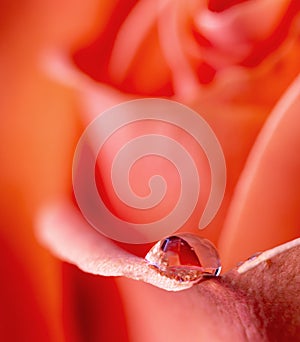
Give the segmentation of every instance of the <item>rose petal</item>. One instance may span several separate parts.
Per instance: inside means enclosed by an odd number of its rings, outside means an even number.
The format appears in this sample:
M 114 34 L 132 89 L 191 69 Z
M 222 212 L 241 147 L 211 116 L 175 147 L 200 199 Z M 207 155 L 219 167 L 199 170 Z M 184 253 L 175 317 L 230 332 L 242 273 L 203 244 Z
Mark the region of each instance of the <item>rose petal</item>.
M 141 280 L 167 290 L 177 291 L 191 287 L 191 284 L 181 284 L 168 278 L 162 276 L 149 267 L 143 259 L 127 252 L 119 247 L 110 240 L 99 233 L 89 225 L 75 208 L 67 204 L 52 206 L 41 212 L 37 220 L 38 234 L 40 241 L 50 249 L 57 256 L 63 260 L 74 264 L 84 271 L 94 274 L 105 276 L 125 276 L 134 279 Z
M 260 322 L 262 331 L 264 330 L 268 341 L 295 341 L 299 339 L 300 329 L 300 317 L 299 313 L 300 297 L 300 278 L 299 274 L 300 270 L 300 266 L 298 261 L 300 256 L 300 238 L 283 245 L 279 246 L 263 253 L 258 257 L 259 264 L 250 270 L 249 265 L 255 263 L 255 259 L 247 262 L 238 268 L 237 272 L 234 270 L 227 273 L 223 280 L 229 283 L 233 291 L 239 291 L 245 295 L 248 305 Z M 247 269 L 249 270 L 241 274 L 241 272 Z
M 293 240 L 286 243 L 273 248 L 262 253 L 255 257 L 253 257 L 248 260 L 238 267 L 237 272 L 241 274 L 246 272 L 264 262 L 267 262 L 272 258 L 279 254 L 295 247 L 300 246 L 300 238 Z
M 276 341 L 287 341 L 296 340 L 300 332 L 300 325 L 299 306 L 300 302 L 299 289 L 300 282 L 299 275 L 299 264 L 300 248 L 298 239 L 298 246 L 275 255 L 267 261 L 261 262 L 259 266 L 241 274 L 233 270 L 218 279 L 208 280 L 188 290 L 177 293 L 166 292 L 148 285 L 123 278 L 119 280 L 124 301 L 129 333 L 130 341 L 207 341 Z
M 88 224 L 80 214 L 76 208 L 66 203 L 62 203 L 48 208 L 41 212 L 37 220 L 38 234 L 39 240 L 50 249 L 57 256 L 65 261 L 75 264 L 84 271 L 90 273 L 105 276 L 125 276 L 137 280 L 141 280 L 166 290 L 179 291 L 191 287 L 191 285 L 177 282 L 160 275 L 152 269 L 148 267 L 143 259 L 127 252 L 118 246 L 113 242 L 99 233 Z M 276 256 L 281 253 L 300 245 L 300 238 L 263 253 L 256 259 L 245 262 L 237 271 L 243 273 L 268 260 Z
M 258 266 L 242 274 L 235 270 L 230 271 L 222 277 L 205 281 L 190 289 L 179 293 L 167 292 L 149 285 L 124 279 L 119 280 L 123 296 L 131 341 L 176 340 L 184 339 L 193 340 L 212 338 L 216 340 L 226 340 L 233 338 L 240 340 L 265 340 L 276 337 L 282 340 L 295 338 L 300 331 L 300 318 L 296 313 L 300 304 L 299 287 L 299 263 L 300 249 L 299 240 L 291 244 L 263 253 L 271 257 L 261 261 Z M 40 240 L 58 256 L 67 261 L 74 263 L 84 271 L 99 275 L 114 276 L 124 275 L 129 278 L 141 280 L 167 290 L 179 291 L 187 287 L 176 283 L 148 268 L 142 259 L 124 251 L 90 227 L 76 210 L 69 205 L 50 207 L 40 215 L 38 222 Z M 136 326 L 137 318 L 140 326 Z M 166 325 L 173 329 L 165 329 Z
M 300 183 L 299 179 L 300 163 L 298 152 L 300 148 L 299 129 L 300 94 L 300 77 L 298 77 L 274 110 L 262 131 L 253 149 L 238 185 L 220 241 L 220 251 L 226 266 L 230 266 L 257 251 L 266 249 L 299 236 L 299 199 Z

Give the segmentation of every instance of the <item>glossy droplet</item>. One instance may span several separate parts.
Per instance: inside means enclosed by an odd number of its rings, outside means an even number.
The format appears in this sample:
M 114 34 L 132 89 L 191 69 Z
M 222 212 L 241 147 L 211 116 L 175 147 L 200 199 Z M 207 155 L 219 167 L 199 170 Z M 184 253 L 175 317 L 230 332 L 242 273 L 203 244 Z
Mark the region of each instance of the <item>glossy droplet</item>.
M 219 256 L 217 251 L 213 244 L 208 240 L 189 233 L 181 233 L 166 238 L 156 243 L 147 254 L 145 258 L 149 265 L 163 275 L 181 282 L 197 282 L 204 277 L 211 276 L 218 276 L 221 270 L 221 266 Z

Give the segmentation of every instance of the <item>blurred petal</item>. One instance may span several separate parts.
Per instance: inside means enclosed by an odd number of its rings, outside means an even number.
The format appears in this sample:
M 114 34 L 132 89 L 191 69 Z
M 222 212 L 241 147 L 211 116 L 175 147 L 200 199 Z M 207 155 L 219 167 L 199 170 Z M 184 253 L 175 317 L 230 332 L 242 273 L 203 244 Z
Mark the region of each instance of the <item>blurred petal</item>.
M 271 247 L 299 236 L 299 219 L 300 203 L 299 199 L 300 187 L 300 160 L 298 152 L 300 148 L 299 130 L 300 94 L 300 77 L 298 77 L 278 104 L 263 128 L 250 156 L 237 188 L 220 241 L 220 251 L 226 266 L 231 266 L 253 253 Z
M 285 13 L 289 5 L 290 1 L 286 0 L 280 0 L 275 3 L 271 0 L 262 0 L 260 1 L 248 1 L 235 6 L 224 12 L 212 12 L 208 10 L 201 12 L 197 19 L 198 28 L 204 35 L 214 46 L 222 57 L 237 62 L 243 59 L 251 53 L 253 48 L 253 44 L 257 41 L 266 39 L 273 32 Z M 256 20 L 261 17 L 265 20 Z M 222 63 L 222 58 L 220 58 L 220 63 Z
M 24 264 L 21 255 L 17 255 L 11 243 L 5 240 L 1 233 L 0 238 L 0 270 L 1 274 L 0 289 L 0 300 L 1 304 L 0 309 L 0 340 L 5 341 L 52 341 L 55 339 L 59 340 L 59 335 L 56 331 L 55 322 L 50 320 L 44 314 L 44 303 L 41 302 L 37 292 L 36 285 L 30 274 L 27 270 L 28 266 Z
M 97 116 L 105 110 L 121 102 L 132 99 L 132 97 L 117 90 L 111 86 L 95 82 L 86 75 L 77 71 L 75 66 L 67 57 L 64 53 L 56 49 L 45 49 L 40 56 L 40 66 L 44 73 L 54 81 L 75 91 L 77 102 L 81 111 L 81 123 L 85 126 Z
M 75 266 L 63 262 L 62 273 L 63 288 L 62 291 L 62 304 L 63 310 L 62 315 L 62 319 L 66 337 L 64 341 L 77 342 L 85 342 L 114 341 L 129 342 L 127 336 L 126 321 L 123 304 L 120 297 L 119 289 L 116 283 L 116 278 L 108 277 L 101 277 L 82 272 Z

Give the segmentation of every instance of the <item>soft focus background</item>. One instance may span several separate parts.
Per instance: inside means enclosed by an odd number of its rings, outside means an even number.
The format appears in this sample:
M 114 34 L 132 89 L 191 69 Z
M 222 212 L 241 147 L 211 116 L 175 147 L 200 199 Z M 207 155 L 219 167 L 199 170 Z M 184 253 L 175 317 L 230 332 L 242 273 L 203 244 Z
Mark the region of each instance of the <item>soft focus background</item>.
M 239 208 L 240 197 L 233 199 L 236 187 L 241 191 L 243 185 L 240 176 L 253 145 L 264 124 L 274 114 L 274 108 L 298 75 L 300 68 L 300 34 L 299 0 L 199 1 L 72 1 L 28 0 L 20 2 L 1 0 L 0 17 L 1 122 L 0 129 L 0 225 L 0 272 L 0 341 L 128 341 L 128 319 L 124 313 L 124 304 L 118 286 L 113 279 L 93 276 L 80 271 L 74 266 L 62 263 L 54 257 L 37 242 L 34 228 L 37 215 L 45 205 L 67 198 L 72 202 L 71 165 L 74 148 L 83 128 L 95 114 L 115 103 L 139 97 L 158 96 L 177 100 L 197 110 L 212 126 L 222 145 L 227 163 L 228 183 L 224 202 L 219 214 L 204 234 L 217 244 L 228 268 L 251 253 L 286 241 L 299 236 L 299 159 L 297 154 L 286 153 L 299 147 L 299 139 L 294 139 L 292 146 L 282 147 L 289 136 L 290 128 L 299 125 L 299 120 L 288 122 L 286 130 L 270 151 L 261 171 L 257 171 L 251 194 L 247 200 L 249 212 Z M 139 255 L 145 250 L 130 248 Z M 262 155 L 257 147 L 255 154 Z

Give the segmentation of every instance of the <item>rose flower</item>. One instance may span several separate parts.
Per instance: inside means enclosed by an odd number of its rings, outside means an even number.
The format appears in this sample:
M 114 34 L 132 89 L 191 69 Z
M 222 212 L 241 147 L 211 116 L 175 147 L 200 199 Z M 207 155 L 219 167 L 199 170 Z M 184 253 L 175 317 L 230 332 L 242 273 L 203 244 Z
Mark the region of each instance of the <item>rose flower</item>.
M 291 0 L 219 1 L 86 1 L 40 2 L 32 0 L 17 6 L 3 2 L 1 35 L 2 106 L 1 145 L 1 267 L 1 340 L 90 341 L 237 340 L 241 341 L 298 340 L 300 335 L 299 294 L 299 198 L 300 182 L 299 135 L 300 87 L 299 2 Z M 204 192 L 190 217 L 180 229 L 209 239 L 217 246 L 223 266 L 222 275 L 185 289 L 147 266 L 142 259 L 153 244 L 132 245 L 113 241 L 89 225 L 78 208 L 73 195 L 72 182 L 72 161 L 77 142 L 86 126 L 103 111 L 122 102 L 146 97 L 171 99 L 189 107 L 206 120 L 216 134 L 224 153 L 227 171 L 227 184 L 223 202 L 217 215 L 204 231 L 199 231 L 196 226 L 204 208 L 211 180 L 202 181 Z M 117 143 L 112 141 L 97 162 L 97 185 L 105 196 L 107 205 L 114 214 L 128 221 L 149 220 L 150 214 L 140 215 L 139 210 L 126 210 L 115 195 L 109 181 L 109 168 Z M 207 176 L 207 160 L 195 152 L 191 141 L 171 128 L 158 125 L 160 133 L 178 137 L 181 143 L 192 151 L 197 169 Z M 164 207 L 159 207 L 151 213 L 156 219 L 174 204 L 170 194 Z M 142 192 L 143 185 L 138 176 L 131 176 L 133 187 Z M 151 164 L 151 173 L 157 166 L 169 171 L 163 161 L 158 159 Z M 145 129 L 143 125 L 126 133 L 130 139 Z M 237 263 L 263 250 L 267 251 L 236 267 Z M 167 184 L 176 191 L 177 179 L 170 177 Z M 149 178 L 146 167 L 135 172 Z

